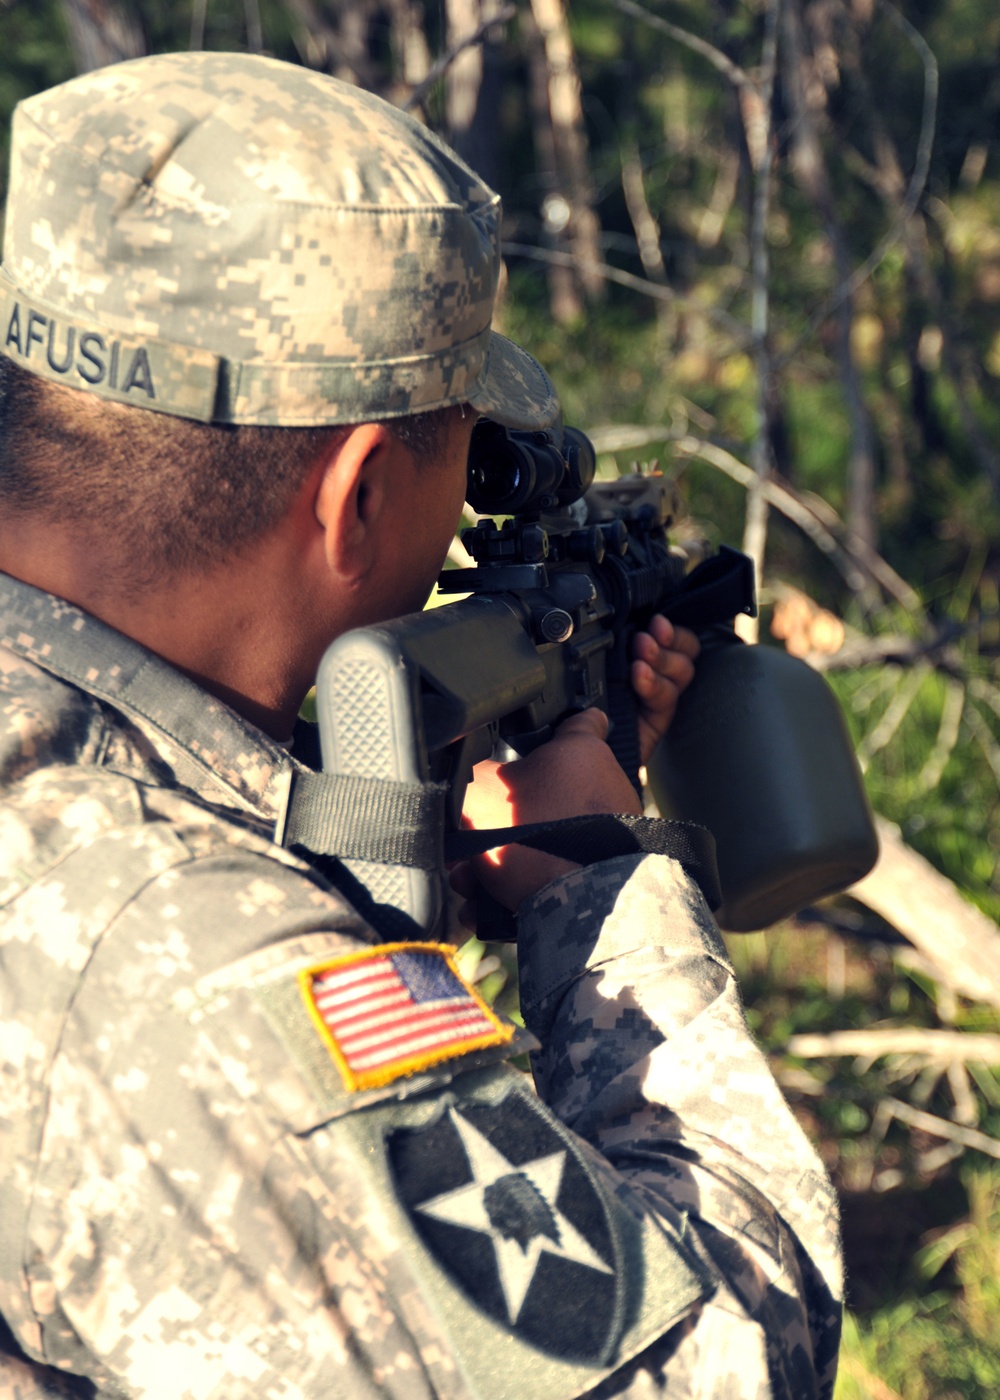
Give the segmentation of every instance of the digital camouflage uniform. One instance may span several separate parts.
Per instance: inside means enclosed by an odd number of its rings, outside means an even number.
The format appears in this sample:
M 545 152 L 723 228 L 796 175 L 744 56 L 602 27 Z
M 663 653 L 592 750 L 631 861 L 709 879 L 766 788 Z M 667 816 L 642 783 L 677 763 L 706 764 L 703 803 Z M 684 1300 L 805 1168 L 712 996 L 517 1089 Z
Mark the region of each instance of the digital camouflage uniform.
M 478 1009 L 436 945 L 385 946 L 337 888 L 335 867 L 316 870 L 272 842 L 298 760 L 163 661 L 66 602 L 0 575 L 0 1400 L 69 1395 L 204 1400 L 238 1397 L 483 1397 L 806 1397 L 831 1394 L 839 1331 L 839 1257 L 833 1192 L 746 1029 L 730 965 L 698 891 L 666 857 L 634 855 L 597 864 L 544 887 L 519 913 L 523 1032 Z M 129 403 L 221 422 L 335 422 L 466 401 L 504 421 L 540 427 L 556 410 L 544 372 L 488 328 L 498 268 L 496 200 L 450 154 L 398 113 L 333 81 L 250 57 L 179 55 L 102 70 L 24 104 L 16 128 L 0 328 L 3 353 L 46 377 Z M 372 1037 L 380 1071 L 359 1071 L 321 999 L 350 1003 L 354 979 L 385 963 L 416 1005 L 429 984 L 477 1025 L 477 1039 L 394 1061 L 387 1031 Z M 332 277 L 341 322 L 312 317 Z M 509 1060 L 530 1049 L 536 1085 Z
M 803 1398 L 828 1389 L 838 1336 L 836 1214 L 830 1187 L 745 1028 L 728 959 L 698 893 L 664 857 L 625 857 L 591 867 L 543 889 L 521 914 L 522 1007 L 536 1039 L 535 1082 L 552 1115 L 540 1121 L 525 1075 L 503 1063 L 518 1041 L 351 1095 L 293 993 L 296 972 L 374 942 L 375 936 L 328 884 L 267 840 L 293 759 L 143 648 L 58 600 L 11 580 L 0 587 L 3 690 L 2 768 L 3 1150 L 0 1184 L 0 1310 L 27 1354 L 93 1378 L 100 1393 L 202 1400 L 217 1396 L 573 1396 L 616 1367 L 597 1394 Z M 412 1205 L 466 1169 L 453 1118 L 464 1112 L 520 1166 L 526 1161 L 503 1136 L 503 1116 L 516 1120 L 531 1162 L 567 1150 L 576 1170 L 563 1188 L 607 1217 L 606 1229 L 581 1224 L 592 1246 L 537 1272 L 513 1326 L 498 1319 L 494 1249 L 480 1230 L 451 1225 L 452 1238 L 421 1240 Z M 463 1234 L 487 1246 L 477 1274 L 460 1259 Z M 395 1145 L 406 1128 L 415 1165 L 400 1162 Z

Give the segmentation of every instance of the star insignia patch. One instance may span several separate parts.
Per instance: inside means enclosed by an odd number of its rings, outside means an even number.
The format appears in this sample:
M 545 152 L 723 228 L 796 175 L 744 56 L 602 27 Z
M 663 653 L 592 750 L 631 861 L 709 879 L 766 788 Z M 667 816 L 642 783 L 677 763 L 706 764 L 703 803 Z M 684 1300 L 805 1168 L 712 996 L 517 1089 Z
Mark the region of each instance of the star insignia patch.
M 602 1365 L 617 1344 L 624 1309 L 616 1240 L 602 1194 L 570 1140 L 528 1099 L 512 1093 L 500 1106 L 466 1103 L 452 1107 L 429 1128 L 397 1130 L 388 1140 L 388 1152 L 399 1194 L 422 1241 L 475 1304 L 539 1349 L 567 1361 Z

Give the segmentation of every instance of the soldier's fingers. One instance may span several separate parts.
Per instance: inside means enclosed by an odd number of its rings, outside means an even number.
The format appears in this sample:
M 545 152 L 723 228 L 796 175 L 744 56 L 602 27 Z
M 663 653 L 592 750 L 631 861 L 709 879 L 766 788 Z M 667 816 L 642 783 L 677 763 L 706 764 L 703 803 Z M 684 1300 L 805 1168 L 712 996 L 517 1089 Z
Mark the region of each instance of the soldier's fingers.
M 695 660 L 701 651 L 700 641 L 695 633 L 685 628 L 675 628 L 663 615 L 656 615 L 651 619 L 648 630 L 636 634 L 633 646 L 633 654 L 664 673 L 668 674 L 668 668 L 676 664 L 675 657 L 684 662 Z
M 468 900 L 474 899 L 479 889 L 479 884 L 470 861 L 463 861 L 453 865 L 449 872 L 449 885 L 459 895 Z
M 603 741 L 607 739 L 609 728 L 609 720 L 605 712 L 595 707 L 571 715 L 556 728 L 553 740 L 561 740 L 579 738 L 596 738 Z
M 661 614 L 656 614 L 651 618 L 647 630 L 662 647 L 679 651 L 693 658 L 699 654 L 701 647 L 700 640 L 692 630 L 682 627 L 677 627 Z
M 663 651 L 657 647 L 647 635 L 644 639 L 636 638 L 635 657 L 632 667 L 633 683 L 644 700 L 650 692 L 642 687 L 654 685 L 658 681 L 673 685 L 680 692 L 690 684 L 695 674 L 695 662 L 690 656 L 676 651 Z

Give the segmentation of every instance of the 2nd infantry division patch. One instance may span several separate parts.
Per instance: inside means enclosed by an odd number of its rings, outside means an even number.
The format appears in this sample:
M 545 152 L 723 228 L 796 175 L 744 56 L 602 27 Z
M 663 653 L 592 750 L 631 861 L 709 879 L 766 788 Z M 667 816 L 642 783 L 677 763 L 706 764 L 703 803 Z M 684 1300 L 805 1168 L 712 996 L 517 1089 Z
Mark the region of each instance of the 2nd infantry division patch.
M 453 949 L 444 944 L 414 942 L 382 945 L 307 969 L 299 975 L 300 988 L 308 1011 L 350 1091 L 372 1088 L 474 1050 L 504 1044 L 512 1039 L 515 1028 L 502 1022 L 461 978 L 453 962 Z
M 388 1138 L 387 1151 L 399 1198 L 431 1255 L 450 1273 L 470 1300 L 532 1346 L 563 1362 L 603 1365 L 616 1350 L 626 1312 L 621 1247 L 602 1194 L 568 1138 L 527 1098 L 515 1093 L 498 1105 L 465 1102 L 451 1108 L 426 1129 L 399 1129 Z

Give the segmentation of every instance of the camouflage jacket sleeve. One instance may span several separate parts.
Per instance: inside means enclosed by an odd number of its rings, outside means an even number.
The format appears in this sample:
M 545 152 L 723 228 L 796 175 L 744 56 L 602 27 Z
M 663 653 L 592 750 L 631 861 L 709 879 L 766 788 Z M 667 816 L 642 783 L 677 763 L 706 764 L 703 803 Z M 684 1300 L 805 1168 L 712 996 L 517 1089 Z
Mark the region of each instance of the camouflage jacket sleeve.
M 523 1013 L 543 1047 L 532 1058 L 538 1092 L 564 1123 L 593 1144 L 665 1218 L 685 1220 L 721 1283 L 714 1296 L 634 1365 L 600 1386 L 594 1395 L 787 1397 L 791 1400 L 832 1394 L 840 1329 L 841 1272 L 835 1195 L 816 1154 L 792 1116 L 745 1021 L 732 967 L 700 893 L 673 860 L 638 855 L 594 865 L 545 888 L 521 910 L 519 946 Z

